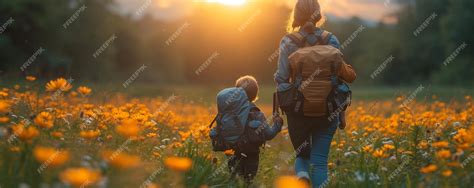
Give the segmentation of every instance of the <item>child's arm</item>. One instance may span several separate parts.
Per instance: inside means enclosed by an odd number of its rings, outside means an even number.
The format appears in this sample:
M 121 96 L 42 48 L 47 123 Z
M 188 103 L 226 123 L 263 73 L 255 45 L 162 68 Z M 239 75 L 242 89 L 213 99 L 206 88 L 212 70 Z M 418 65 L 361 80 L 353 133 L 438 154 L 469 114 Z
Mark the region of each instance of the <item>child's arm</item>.
M 281 119 L 277 120 L 276 117 L 273 122 L 273 125 L 270 127 L 266 120 L 265 116 L 263 112 L 258 112 L 257 119 L 258 120 L 262 122 L 262 129 L 266 140 L 270 140 L 274 138 L 281 130 L 283 125 L 283 120 L 279 117 L 277 117 Z

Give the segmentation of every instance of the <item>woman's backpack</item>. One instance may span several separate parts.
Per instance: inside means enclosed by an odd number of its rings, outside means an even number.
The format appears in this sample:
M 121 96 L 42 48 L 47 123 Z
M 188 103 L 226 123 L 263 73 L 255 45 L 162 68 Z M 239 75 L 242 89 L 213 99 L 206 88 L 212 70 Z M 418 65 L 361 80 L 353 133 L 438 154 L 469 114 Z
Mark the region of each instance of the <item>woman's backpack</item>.
M 297 32 L 287 35 L 291 40 L 298 45 L 299 49 L 289 56 L 291 75 L 291 79 L 303 96 L 302 109 L 305 116 L 317 117 L 329 115 L 340 107 L 342 103 L 338 101 L 334 101 L 334 99 L 339 99 L 344 95 L 350 98 L 350 89 L 345 93 L 338 89 L 339 86 L 344 84 L 338 77 L 341 66 L 346 66 L 343 58 L 343 54 L 336 48 L 328 44 L 332 34 L 326 31 L 322 31 L 322 34 L 318 36 L 318 42 L 312 46 L 307 43 L 306 38 Z M 339 95 L 336 97 L 331 95 Z M 345 103 L 349 106 L 350 103 Z M 344 106 L 344 111 L 347 106 Z

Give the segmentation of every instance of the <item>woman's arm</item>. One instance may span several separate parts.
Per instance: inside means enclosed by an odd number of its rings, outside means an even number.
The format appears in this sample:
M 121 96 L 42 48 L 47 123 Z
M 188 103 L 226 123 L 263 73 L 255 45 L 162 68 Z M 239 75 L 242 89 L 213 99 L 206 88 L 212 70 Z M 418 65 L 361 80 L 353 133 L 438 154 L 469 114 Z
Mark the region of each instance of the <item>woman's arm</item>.
M 348 64 L 344 62 L 343 63 L 338 74 L 339 77 L 346 82 L 351 83 L 356 79 L 356 74 L 354 70 L 351 65 Z
M 338 74 L 339 77 L 346 82 L 351 83 L 356 79 L 356 74 L 354 70 L 351 65 L 350 65 L 346 63 L 344 61 Z M 340 44 L 336 36 L 332 34 L 329 40 L 329 45 L 330 45 L 336 48 L 340 49 Z
M 290 83 L 290 73 L 289 60 L 288 58 L 290 54 L 298 49 L 298 48 L 291 40 L 291 39 L 285 36 L 281 41 L 280 43 L 279 50 L 278 67 L 276 72 L 274 75 L 274 79 L 277 84 L 278 84 L 278 88 L 280 91 L 285 90 L 290 86 L 289 81 Z

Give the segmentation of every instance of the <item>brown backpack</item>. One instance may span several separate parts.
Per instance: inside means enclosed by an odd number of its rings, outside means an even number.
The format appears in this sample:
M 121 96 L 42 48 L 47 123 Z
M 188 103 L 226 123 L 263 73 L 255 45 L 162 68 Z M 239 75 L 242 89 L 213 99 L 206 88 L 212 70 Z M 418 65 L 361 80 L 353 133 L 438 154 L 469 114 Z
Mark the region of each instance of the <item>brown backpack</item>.
M 328 101 L 328 97 L 333 88 L 331 80 L 331 76 L 337 76 L 341 66 L 344 62 L 342 53 L 338 49 L 328 45 L 329 39 L 332 34 L 326 31 L 324 31 L 318 38 L 317 44 L 312 46 L 308 44 L 303 36 L 298 32 L 288 35 L 300 48 L 289 56 L 291 77 L 292 83 L 297 83 L 299 86 L 299 90 L 303 95 L 304 99 L 303 104 L 303 112 L 305 116 L 318 117 L 328 115 L 328 105 L 332 105 Z

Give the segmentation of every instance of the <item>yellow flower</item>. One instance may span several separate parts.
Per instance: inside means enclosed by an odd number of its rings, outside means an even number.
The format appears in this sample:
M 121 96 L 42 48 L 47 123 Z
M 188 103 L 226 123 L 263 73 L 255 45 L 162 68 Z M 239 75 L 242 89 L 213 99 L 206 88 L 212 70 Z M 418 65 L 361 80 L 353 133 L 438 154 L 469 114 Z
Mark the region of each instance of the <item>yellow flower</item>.
M 118 151 L 112 152 L 114 151 L 107 150 L 102 153 L 102 155 L 103 159 L 113 166 L 120 169 L 125 169 L 137 167 L 141 164 L 141 160 L 139 156 L 131 155 Z
M 184 172 L 189 171 L 192 165 L 192 160 L 188 158 L 178 157 L 167 157 L 164 162 L 165 166 L 175 171 L 182 172 Z
M 59 90 L 64 91 L 62 92 L 69 91 L 72 87 L 72 86 L 66 79 L 62 78 L 59 78 L 55 80 L 51 80 L 51 81 L 47 83 L 46 88 L 47 91 L 54 92 Z
M 51 167 L 59 166 L 63 164 L 70 159 L 70 155 L 68 151 L 57 150 L 53 148 L 49 147 L 43 147 L 39 146 L 34 149 L 33 153 L 37 161 L 46 165 L 47 166 L 53 166 Z
M 436 142 L 432 144 L 433 147 L 438 148 L 448 148 L 449 144 L 447 141 L 438 141 L 440 142 Z
M 116 127 L 116 131 L 122 136 L 127 137 L 134 137 L 138 135 L 140 131 L 140 128 L 137 121 L 133 119 L 130 119 L 122 121 L 121 125 L 119 125 Z
M 431 164 L 427 166 L 420 169 L 420 172 L 426 174 L 431 173 L 437 170 L 439 168 L 435 165 Z
M 84 131 L 80 131 L 80 136 L 87 139 L 94 139 L 100 135 L 100 131 L 98 130 L 88 130 Z
M 28 141 L 34 138 L 39 135 L 39 132 L 35 127 L 31 126 L 25 128 L 24 124 L 20 123 L 19 124 L 12 126 L 12 130 L 14 134 L 14 135 L 18 136 L 21 140 L 26 141 Z
M 26 76 L 26 80 L 29 81 L 35 81 L 36 79 L 36 77 L 32 76 Z
M 7 101 L 3 100 L 0 100 L 0 114 L 2 114 L 6 113 L 10 111 L 10 105 Z
M 89 185 L 94 184 L 100 180 L 101 179 L 101 175 L 99 171 L 98 170 L 94 170 L 87 168 L 79 167 L 81 168 L 70 168 L 64 171 L 60 174 L 60 179 L 64 182 L 69 184 L 75 187 L 80 187 Z
M 444 177 L 448 177 L 452 175 L 453 172 L 450 170 L 446 170 L 442 172 L 442 174 Z
M 449 150 L 443 149 L 439 151 L 436 153 L 437 158 L 438 157 L 439 158 L 446 159 L 451 157 L 451 152 Z
M 90 88 L 83 86 L 82 86 L 78 88 L 77 91 L 78 92 L 84 96 L 88 95 L 90 94 L 92 90 Z
M 53 127 L 53 117 L 50 113 L 46 112 L 40 112 L 42 113 L 38 114 L 34 120 L 34 123 L 43 128 L 49 128 Z
M 331 162 L 332 163 L 328 163 L 328 168 L 330 169 L 334 169 L 336 166 L 336 164 Z
M 309 188 L 309 186 L 304 182 L 299 180 L 297 177 L 293 176 L 281 176 L 276 179 L 274 185 L 275 188 Z

